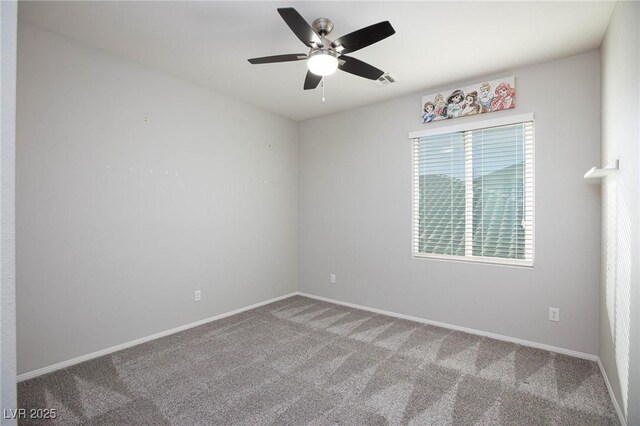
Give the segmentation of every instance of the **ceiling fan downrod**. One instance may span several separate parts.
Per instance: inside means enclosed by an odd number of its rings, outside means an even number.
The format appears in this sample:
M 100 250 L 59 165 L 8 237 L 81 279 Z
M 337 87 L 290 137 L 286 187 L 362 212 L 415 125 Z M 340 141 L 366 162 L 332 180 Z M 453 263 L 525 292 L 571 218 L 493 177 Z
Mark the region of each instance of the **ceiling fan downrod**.
M 317 33 L 323 38 L 329 34 L 333 30 L 334 26 L 331 20 L 327 18 L 319 18 L 313 21 L 312 26 Z

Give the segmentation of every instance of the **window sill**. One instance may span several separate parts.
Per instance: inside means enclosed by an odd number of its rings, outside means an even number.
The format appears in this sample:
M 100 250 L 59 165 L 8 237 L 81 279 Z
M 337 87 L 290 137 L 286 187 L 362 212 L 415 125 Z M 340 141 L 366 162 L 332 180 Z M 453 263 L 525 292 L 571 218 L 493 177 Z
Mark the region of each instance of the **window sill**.
M 533 269 L 534 264 L 532 260 L 523 260 L 507 259 L 484 257 L 471 257 L 457 256 L 443 255 L 419 253 L 413 253 L 413 259 L 426 259 L 444 261 L 460 262 L 476 264 L 484 264 L 498 266 L 520 267 Z

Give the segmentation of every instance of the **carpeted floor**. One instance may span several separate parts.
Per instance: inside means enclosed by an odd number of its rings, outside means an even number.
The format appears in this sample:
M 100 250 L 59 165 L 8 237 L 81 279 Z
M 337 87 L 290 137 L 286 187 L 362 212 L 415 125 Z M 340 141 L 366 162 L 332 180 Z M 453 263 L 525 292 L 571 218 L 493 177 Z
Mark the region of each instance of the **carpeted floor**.
M 56 408 L 58 416 L 46 424 L 158 424 L 283 425 L 482 424 L 521 425 L 602 425 L 619 424 L 596 363 L 553 353 L 295 296 L 284 300 L 90 361 L 19 384 L 19 403 L 22 408 Z

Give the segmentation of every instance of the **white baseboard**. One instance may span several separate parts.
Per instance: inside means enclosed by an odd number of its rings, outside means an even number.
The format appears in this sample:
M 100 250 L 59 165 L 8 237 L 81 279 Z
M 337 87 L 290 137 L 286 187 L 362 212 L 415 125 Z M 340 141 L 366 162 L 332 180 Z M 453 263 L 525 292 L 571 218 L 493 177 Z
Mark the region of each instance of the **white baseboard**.
M 16 379 L 20 382 L 89 360 L 156 339 L 163 337 L 233 315 L 265 305 L 296 295 L 297 291 L 288 294 L 234 310 L 197 321 L 168 330 L 160 332 L 144 337 L 84 355 L 41 368 L 18 375 Z
M 590 354 L 545 344 L 507 336 L 492 333 L 470 328 L 464 327 L 417 317 L 369 307 L 346 302 L 301 292 L 297 292 L 298 295 L 362 310 L 417 322 L 454 330 L 476 335 L 483 336 L 498 340 L 509 342 L 562 354 L 593 361 L 597 361 L 599 359 L 597 355 Z
M 603 377 L 611 399 L 613 405 L 615 409 L 619 419 L 622 426 L 627 426 L 627 423 L 622 411 L 615 396 L 611 385 L 605 370 L 599 357 L 598 358 L 597 363 Z

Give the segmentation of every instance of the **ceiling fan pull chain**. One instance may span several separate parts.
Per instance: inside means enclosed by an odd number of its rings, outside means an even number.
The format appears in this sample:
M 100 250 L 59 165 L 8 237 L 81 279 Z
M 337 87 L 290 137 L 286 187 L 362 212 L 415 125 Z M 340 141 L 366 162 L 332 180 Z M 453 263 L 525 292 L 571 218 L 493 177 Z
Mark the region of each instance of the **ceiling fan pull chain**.
M 321 83 L 322 89 L 322 102 L 325 103 L 325 78 L 323 75 Z

